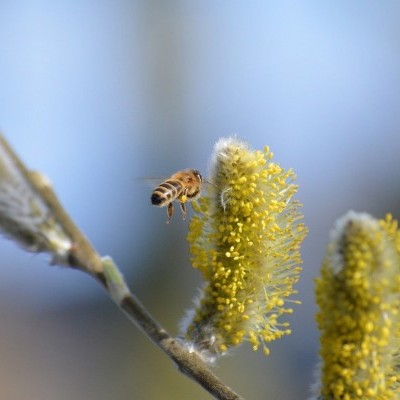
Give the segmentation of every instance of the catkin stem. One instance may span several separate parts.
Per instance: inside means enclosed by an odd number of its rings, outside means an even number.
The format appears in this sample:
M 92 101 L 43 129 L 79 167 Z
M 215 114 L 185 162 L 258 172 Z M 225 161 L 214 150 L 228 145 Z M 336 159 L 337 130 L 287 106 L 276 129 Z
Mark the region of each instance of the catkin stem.
M 120 304 L 121 308 L 132 322 L 141 328 L 150 339 L 166 354 L 177 364 L 179 370 L 187 376 L 194 380 L 217 399 L 226 400 L 240 400 L 242 398 L 220 380 L 204 363 L 197 354 L 191 353 L 174 338 L 169 335 L 151 316 L 147 311 L 133 295 L 129 295 L 124 298 Z

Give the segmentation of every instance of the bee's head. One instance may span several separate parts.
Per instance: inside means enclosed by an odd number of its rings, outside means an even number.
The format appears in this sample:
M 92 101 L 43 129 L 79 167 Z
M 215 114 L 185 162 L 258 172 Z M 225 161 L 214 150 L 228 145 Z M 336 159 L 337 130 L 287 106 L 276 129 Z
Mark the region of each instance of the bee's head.
M 193 173 L 200 182 L 203 182 L 203 178 L 199 171 L 197 170 L 193 170 Z

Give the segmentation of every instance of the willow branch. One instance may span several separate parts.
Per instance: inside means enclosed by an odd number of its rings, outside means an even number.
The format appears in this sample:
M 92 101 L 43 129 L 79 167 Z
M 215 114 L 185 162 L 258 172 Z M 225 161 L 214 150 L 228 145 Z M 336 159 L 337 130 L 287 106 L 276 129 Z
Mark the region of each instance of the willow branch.
M 110 258 L 106 257 L 103 260 L 103 268 L 105 279 L 105 287 L 115 302 L 125 313 L 134 324 L 141 328 L 144 333 L 162 350 L 176 363 L 180 371 L 197 382 L 217 399 L 224 399 L 228 400 L 241 399 L 241 397 L 223 383 L 206 365 L 197 354 L 189 352 L 187 348 L 181 344 L 179 340 L 172 337 L 157 322 L 149 313 L 140 302 L 129 290 L 121 274 L 118 269 Z
M 217 399 L 226 400 L 236 400 L 242 398 L 221 381 L 196 354 L 189 351 L 179 340 L 169 335 L 148 312 L 140 302 L 131 292 L 118 268 L 109 257 L 101 257 L 68 215 L 57 198 L 48 180 L 42 175 L 36 172 L 29 171 L 8 144 L 2 135 L 0 135 L 0 229 L 8 236 L 30 251 L 37 252 L 48 252 L 52 257 L 52 263 L 80 270 L 90 275 L 99 283 L 128 318 L 172 360 L 176 363 L 180 371 L 199 384 Z

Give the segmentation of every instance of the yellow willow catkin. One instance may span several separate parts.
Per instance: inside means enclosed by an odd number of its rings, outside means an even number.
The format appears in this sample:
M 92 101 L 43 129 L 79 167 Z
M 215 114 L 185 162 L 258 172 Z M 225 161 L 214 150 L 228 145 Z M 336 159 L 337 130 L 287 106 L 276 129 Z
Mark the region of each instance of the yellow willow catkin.
M 250 342 L 254 350 L 261 345 L 268 354 L 267 343 L 290 333 L 287 322 L 280 322 L 281 315 L 291 313 L 287 298 L 295 292 L 293 286 L 298 280 L 301 267 L 300 245 L 306 234 L 306 227 L 299 221 L 303 218 L 299 211 L 299 203 L 291 200 L 298 187 L 292 183 L 295 177 L 291 170 L 285 170 L 275 163 L 271 162 L 272 154 L 267 147 L 262 151 L 253 151 L 243 142 L 235 138 L 227 138 L 216 142 L 211 168 L 209 190 L 200 200 L 196 208 L 197 214 L 192 218 L 188 238 L 191 250 L 193 266 L 202 273 L 205 283 L 195 310 L 191 311 L 183 325 L 183 336 L 194 350 L 210 361 L 220 354 L 245 341 Z
M 400 398 L 399 374 L 400 294 L 400 234 L 397 228 L 397 223 L 388 215 L 385 220 L 377 220 L 367 214 L 359 214 L 350 212 L 337 222 L 321 271 L 321 277 L 316 280 L 316 293 L 319 310 L 317 320 L 321 335 L 321 371 L 320 381 L 315 388 L 315 399 L 332 400 L 387 400 Z

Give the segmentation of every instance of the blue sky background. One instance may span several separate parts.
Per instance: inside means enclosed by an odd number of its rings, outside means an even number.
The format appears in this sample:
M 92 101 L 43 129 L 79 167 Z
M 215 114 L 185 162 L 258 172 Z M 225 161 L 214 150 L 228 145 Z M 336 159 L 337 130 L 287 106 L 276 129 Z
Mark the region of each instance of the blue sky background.
M 153 208 L 148 201 L 151 190 L 141 178 L 167 175 L 182 168 L 195 167 L 205 172 L 214 142 L 220 137 L 236 134 L 257 149 L 269 144 L 279 165 L 293 168 L 298 175 L 299 195 L 310 231 L 304 246 L 304 272 L 298 288 L 302 303 L 291 319 L 293 334 L 275 343 L 268 359 L 244 346 L 219 364 L 216 372 L 247 399 L 267 399 L 288 400 L 306 398 L 318 352 L 318 336 L 314 321 L 313 277 L 317 276 L 333 221 L 350 209 L 369 212 L 380 218 L 388 211 L 399 217 L 400 87 L 399 3 L 395 1 L 278 2 L 262 1 L 113 1 L 0 1 L 0 128 L 27 165 L 48 175 L 66 208 L 101 253 L 113 255 L 132 287 L 153 314 L 173 333 L 201 283 L 199 274 L 191 269 L 186 241 L 187 224 L 177 215 L 169 226 L 165 224 L 165 211 Z M 81 273 L 46 266 L 46 257 L 24 253 L 14 244 L 6 240 L 0 241 L 2 260 L 0 272 L 0 352 L 3 361 L 0 367 L 0 396 L 11 400 L 52 399 L 206 399 L 208 394 L 177 373 L 168 360 L 126 321 L 97 286 Z

